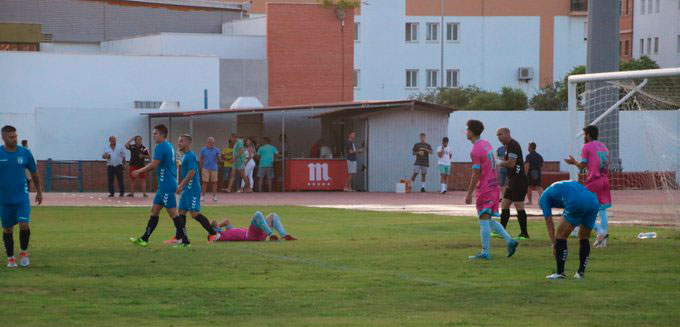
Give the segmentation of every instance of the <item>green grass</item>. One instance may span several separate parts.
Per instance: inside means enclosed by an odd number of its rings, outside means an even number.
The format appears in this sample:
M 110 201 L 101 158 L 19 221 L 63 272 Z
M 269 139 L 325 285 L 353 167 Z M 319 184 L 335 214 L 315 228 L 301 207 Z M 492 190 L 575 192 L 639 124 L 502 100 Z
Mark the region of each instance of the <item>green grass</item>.
M 466 258 L 479 250 L 479 226 L 474 218 L 285 207 L 263 208 L 280 214 L 288 231 L 301 239 L 296 242 L 252 242 L 207 244 L 204 231 L 192 220 L 187 223 L 194 247 L 182 250 L 164 246 L 161 241 L 174 234 L 170 219 L 164 214 L 148 248 L 134 248 L 127 239 L 142 233 L 148 216 L 147 208 L 70 208 L 42 207 L 32 209 L 31 268 L 11 270 L 0 267 L 0 306 L 4 309 L 1 326 L 249 326 L 257 324 L 269 326 L 398 326 L 553 326 L 557 325 L 606 326 L 677 325 L 680 318 L 680 239 L 676 230 L 633 227 L 613 227 L 609 249 L 593 249 L 585 281 L 571 279 L 578 262 L 577 241 L 569 240 L 570 257 L 567 263 L 568 280 L 548 281 L 544 277 L 555 269 L 543 222 L 530 220 L 531 240 L 522 242 L 515 257 L 507 260 L 503 240 L 492 240 L 492 261 L 475 263 Z M 246 226 L 254 207 L 210 208 L 203 212 L 210 218 L 230 217 L 237 225 Z M 638 231 L 658 231 L 659 239 L 641 241 L 634 238 Z M 511 234 L 517 235 L 517 222 L 510 222 Z

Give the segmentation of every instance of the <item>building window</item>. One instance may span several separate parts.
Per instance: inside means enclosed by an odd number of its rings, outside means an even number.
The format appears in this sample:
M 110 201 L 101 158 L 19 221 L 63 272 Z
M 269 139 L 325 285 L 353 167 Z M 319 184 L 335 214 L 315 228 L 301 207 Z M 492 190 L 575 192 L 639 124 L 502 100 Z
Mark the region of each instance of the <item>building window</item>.
M 656 37 L 654 39 L 654 53 L 655 55 L 658 54 L 659 44 L 659 39 L 660 38 Z
M 446 73 L 446 87 L 452 88 L 454 87 L 458 87 L 459 85 L 459 70 L 455 69 L 448 69 Z
M 438 82 L 439 70 L 433 69 L 431 69 L 426 71 L 427 74 L 426 85 L 427 88 L 434 88 L 438 87 Z
M 429 41 L 438 41 L 438 39 L 439 23 L 427 23 L 427 31 L 426 40 Z
M 650 55 L 651 53 L 651 38 L 647 38 L 647 55 Z
M 360 87 L 360 70 L 356 69 L 354 71 L 354 88 L 357 89 Z
M 618 3 L 617 9 L 618 11 L 618 16 L 621 16 L 623 11 L 622 7 L 623 5 L 623 0 L 619 0 Z
M 648 0 L 648 6 L 647 13 L 650 14 L 652 13 L 653 9 L 653 0 Z
M 629 0 L 625 0 L 625 15 L 629 15 Z
M 406 23 L 405 32 L 405 38 L 406 42 L 418 42 L 418 23 Z
M 656 0 L 656 4 L 655 13 L 659 13 L 660 11 L 660 0 Z
M 158 109 L 162 106 L 162 101 L 134 101 L 135 110 L 136 109 Z
M 644 15 L 645 13 L 645 0 L 641 0 L 641 15 Z
M 447 23 L 447 41 L 459 41 L 459 23 Z
M 624 55 L 629 55 L 629 45 L 630 45 L 628 40 L 625 40 L 624 45 Z
M 644 55 L 644 39 L 640 39 L 640 50 L 639 55 L 642 56 Z
M 622 41 L 619 41 L 618 48 L 619 56 L 623 55 L 622 54 Z
M 355 22 L 354 25 L 354 40 L 355 42 L 359 42 L 360 40 L 360 22 Z
M 678 35 L 677 38 L 677 52 L 680 53 L 680 35 Z
M 416 69 L 408 69 L 410 70 L 406 70 L 406 88 L 418 88 L 418 70 Z

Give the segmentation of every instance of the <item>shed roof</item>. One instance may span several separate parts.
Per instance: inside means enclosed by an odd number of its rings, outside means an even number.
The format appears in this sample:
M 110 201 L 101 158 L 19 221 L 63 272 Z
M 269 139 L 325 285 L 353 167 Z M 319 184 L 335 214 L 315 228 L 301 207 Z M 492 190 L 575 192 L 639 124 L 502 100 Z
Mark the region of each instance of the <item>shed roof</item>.
M 177 111 L 146 113 L 141 113 L 152 118 L 189 117 L 208 115 L 253 113 L 263 113 L 287 111 L 322 110 L 328 110 L 330 111 L 313 117 L 316 118 L 327 115 L 352 115 L 378 111 L 408 106 L 423 108 L 432 110 L 443 111 L 449 113 L 455 111 L 453 108 L 416 100 L 392 100 L 388 101 L 362 101 L 304 105 L 284 106 L 276 106 L 260 108 L 228 109 L 210 109 L 187 111 Z

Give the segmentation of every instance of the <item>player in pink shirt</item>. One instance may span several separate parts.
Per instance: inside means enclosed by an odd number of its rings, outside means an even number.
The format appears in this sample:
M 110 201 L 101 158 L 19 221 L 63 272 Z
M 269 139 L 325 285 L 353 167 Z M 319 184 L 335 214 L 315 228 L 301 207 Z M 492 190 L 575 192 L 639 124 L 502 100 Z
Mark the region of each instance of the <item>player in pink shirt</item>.
M 493 148 L 488 141 L 479 139 L 484 129 L 483 123 L 477 120 L 468 120 L 467 125 L 466 137 L 474 144 L 470 153 L 472 161 L 472 170 L 473 172 L 465 201 L 466 204 L 471 204 L 473 192 L 476 192 L 476 206 L 479 219 L 482 248 L 481 252 L 468 258 L 490 260 L 490 249 L 491 229 L 505 239 L 507 243 L 507 257 L 511 257 L 515 252 L 519 242 L 512 239 L 502 225 L 490 217 L 494 216 L 499 217 L 499 189 L 496 177 L 496 163 Z
M 600 205 L 599 215 L 600 219 L 600 224 L 596 224 L 597 239 L 593 245 L 595 247 L 606 247 L 608 235 L 607 208 L 611 207 L 611 196 L 608 176 L 609 164 L 609 152 L 606 146 L 601 142 L 597 141 L 599 132 L 597 126 L 588 126 L 583 129 L 584 133 L 584 144 L 582 148 L 581 161 L 577 162 L 572 156 L 565 160 L 566 163 L 577 166 L 580 169 L 587 169 L 587 175 L 585 185 L 587 189 L 596 194 Z
M 212 223 L 213 228 L 221 235 L 218 241 L 264 241 L 269 237 L 270 241 L 276 241 L 280 239 L 277 236 L 273 234 L 272 227 L 276 230 L 284 240 L 290 241 L 298 239 L 286 233 L 279 217 L 276 213 L 271 213 L 265 218 L 261 212 L 257 211 L 253 216 L 249 228 L 234 228 L 229 219 L 225 219 L 218 224 L 214 219 Z

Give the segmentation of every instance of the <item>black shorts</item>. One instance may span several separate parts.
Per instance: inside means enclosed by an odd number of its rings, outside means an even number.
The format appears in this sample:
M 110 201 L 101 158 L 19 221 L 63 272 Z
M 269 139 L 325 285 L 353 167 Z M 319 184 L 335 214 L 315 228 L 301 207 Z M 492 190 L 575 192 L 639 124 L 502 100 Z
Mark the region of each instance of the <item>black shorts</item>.
M 529 172 L 528 181 L 529 186 L 541 186 L 541 176 L 540 171 L 536 170 L 533 170 Z
M 513 202 L 523 202 L 527 193 L 528 185 L 527 181 L 526 176 L 514 176 L 509 178 L 507 190 L 504 193 L 503 198 L 511 200 Z

